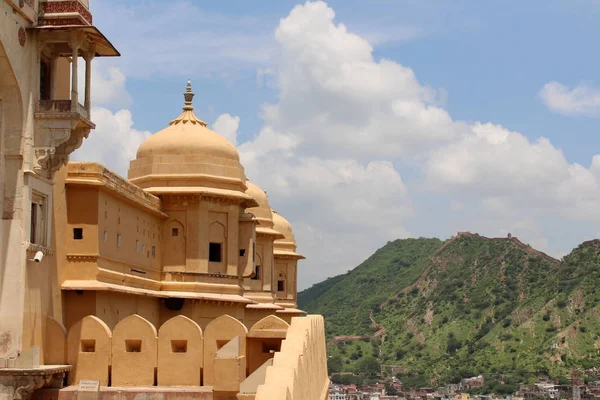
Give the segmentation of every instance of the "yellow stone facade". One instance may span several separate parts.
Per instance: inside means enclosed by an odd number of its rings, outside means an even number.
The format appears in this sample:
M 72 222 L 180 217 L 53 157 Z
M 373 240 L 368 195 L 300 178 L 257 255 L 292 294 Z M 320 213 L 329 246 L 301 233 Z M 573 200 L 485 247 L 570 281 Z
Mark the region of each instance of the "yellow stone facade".
M 297 307 L 297 266 L 300 259 L 290 223 L 270 208 L 266 193 L 247 179 L 236 148 L 193 113 L 193 91 L 188 81 L 182 114 L 141 144 L 125 179 L 97 163 L 69 162 L 69 155 L 82 145 L 95 126 L 91 113 L 91 62 L 97 57 L 120 54 L 93 24 L 87 0 L 6 0 L 0 3 L 0 178 L 0 400 L 27 399 L 32 395 L 67 400 L 80 396 L 85 386 L 98 381 L 101 398 L 114 399 L 124 394 L 157 394 L 165 398 L 242 399 L 326 399 L 328 385 L 323 321 L 321 316 L 306 316 Z M 85 87 L 78 88 L 79 63 L 85 63 Z

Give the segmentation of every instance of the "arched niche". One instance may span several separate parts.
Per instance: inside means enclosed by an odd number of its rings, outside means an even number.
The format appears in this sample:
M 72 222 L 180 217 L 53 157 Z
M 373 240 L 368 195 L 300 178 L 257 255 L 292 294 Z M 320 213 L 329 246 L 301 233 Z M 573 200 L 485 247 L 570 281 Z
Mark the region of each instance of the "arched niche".
M 191 319 L 182 315 L 178 315 L 165 322 L 160 328 L 158 332 L 158 365 L 157 369 L 158 381 L 158 386 L 201 386 L 201 371 L 203 359 L 203 338 L 202 329 Z
M 111 351 L 112 335 L 110 329 L 102 320 L 95 316 L 90 315 L 85 317 L 73 325 L 68 332 L 67 341 L 67 358 L 68 364 L 72 365 L 73 369 L 68 376 L 69 385 L 78 384 L 80 380 L 98 380 L 102 386 L 107 386 L 109 381 L 109 367 L 111 363 Z
M 217 357 L 217 352 L 234 338 L 239 337 L 240 342 L 239 353 L 240 356 L 245 356 L 246 350 L 246 338 L 248 331 L 246 327 L 238 320 L 228 315 L 222 315 L 209 323 L 205 328 L 204 343 L 204 385 L 211 386 L 215 384 L 215 361 Z M 243 369 L 245 372 L 245 365 Z
M 254 324 L 248 333 L 247 338 L 246 350 L 247 358 L 247 374 L 250 375 L 267 361 L 273 357 L 275 353 L 281 351 L 281 342 L 285 339 L 289 328 L 289 324 L 280 318 L 274 315 L 269 315 Z
M 163 237 L 164 239 L 164 250 L 162 253 L 163 266 L 172 268 L 177 267 L 185 268 L 186 262 L 186 245 L 185 228 L 182 222 L 176 219 L 170 219 L 165 225 Z
M 156 329 L 149 321 L 138 315 L 134 314 L 127 317 L 120 321 L 115 327 L 113 332 L 112 349 L 112 386 L 151 386 L 155 385 L 154 374 L 157 362 L 157 334 Z

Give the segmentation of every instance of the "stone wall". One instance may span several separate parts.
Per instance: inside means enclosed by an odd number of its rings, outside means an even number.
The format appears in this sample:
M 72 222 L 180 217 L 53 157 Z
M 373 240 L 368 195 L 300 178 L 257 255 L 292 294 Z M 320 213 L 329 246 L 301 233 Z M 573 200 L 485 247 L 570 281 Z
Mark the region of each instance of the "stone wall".
M 274 316 L 269 316 L 258 322 L 251 329 L 252 347 L 247 351 L 248 330 L 240 321 L 228 315 L 224 315 L 212 321 L 204 330 L 193 320 L 181 315 L 175 316 L 167 321 L 157 330 L 151 322 L 135 313 L 123 319 L 111 330 L 107 324 L 96 316 L 88 315 L 73 325 L 66 335 L 62 329 L 54 328 L 55 361 L 60 362 L 60 354 L 66 355 L 65 361 L 74 367 L 68 378 L 69 385 L 76 385 L 82 380 L 98 380 L 102 386 L 128 387 L 141 386 L 213 386 L 215 391 L 236 393 L 248 374 L 247 357 L 251 360 L 253 370 L 276 354 L 271 350 L 280 348 L 288 327 L 284 321 Z M 61 340 L 67 344 L 63 347 L 59 345 Z
M 328 393 L 329 379 L 327 374 L 324 320 L 322 316 L 316 315 L 310 315 L 306 317 L 294 317 L 285 339 L 282 343 L 280 352 L 275 353 L 272 366 L 267 367 L 266 371 L 265 384 L 258 386 L 254 400 L 328 400 Z

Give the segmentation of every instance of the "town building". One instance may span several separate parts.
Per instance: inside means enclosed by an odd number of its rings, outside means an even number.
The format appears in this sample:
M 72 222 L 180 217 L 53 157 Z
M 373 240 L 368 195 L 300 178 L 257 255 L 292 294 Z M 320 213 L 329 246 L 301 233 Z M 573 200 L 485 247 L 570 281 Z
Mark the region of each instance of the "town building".
M 182 113 L 140 145 L 125 179 L 96 162 L 69 162 L 69 155 L 83 144 L 95 127 L 91 110 L 91 64 L 96 58 L 120 56 L 114 45 L 94 26 L 88 0 L 7 0 L 0 3 L 0 207 L 3 213 L 0 228 L 0 400 L 36 398 L 66 400 L 85 395 L 106 400 L 140 395 L 182 399 L 327 399 L 328 388 L 323 317 L 306 314 L 297 308 L 298 261 L 305 258 L 297 252 L 291 224 L 271 208 L 266 193 L 247 179 L 235 146 L 212 130 L 193 113 L 193 89 L 188 81 Z M 84 88 L 79 88 L 80 63 L 84 62 Z

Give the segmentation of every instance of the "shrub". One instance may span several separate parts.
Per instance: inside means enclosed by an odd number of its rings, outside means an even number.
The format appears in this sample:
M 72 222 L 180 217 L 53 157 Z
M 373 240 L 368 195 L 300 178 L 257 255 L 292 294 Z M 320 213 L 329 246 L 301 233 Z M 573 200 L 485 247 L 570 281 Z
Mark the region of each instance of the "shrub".
M 550 319 L 550 315 L 551 314 L 548 313 L 544 314 L 543 319 L 545 321 L 549 321 Z

